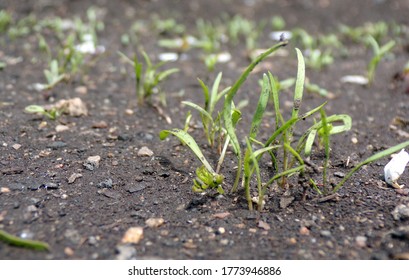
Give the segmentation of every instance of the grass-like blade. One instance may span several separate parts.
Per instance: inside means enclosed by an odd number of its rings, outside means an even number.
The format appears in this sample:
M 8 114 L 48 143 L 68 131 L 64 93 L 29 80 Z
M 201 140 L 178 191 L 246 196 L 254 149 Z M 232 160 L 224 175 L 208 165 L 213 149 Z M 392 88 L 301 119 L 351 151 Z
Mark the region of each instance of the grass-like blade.
M 341 186 L 356 172 L 363 166 L 397 152 L 409 146 L 409 141 L 405 141 L 407 142 L 404 142 L 389 148 L 383 151 L 377 153 L 371 156 L 358 164 L 340 181 L 333 190 L 334 193 L 338 191 Z
M 233 148 L 234 152 L 238 159 L 238 168 L 235 181 L 233 185 L 232 191 L 235 191 L 237 188 L 241 174 L 242 157 L 241 153 L 240 144 L 236 134 L 235 129 L 231 117 L 232 113 L 232 109 L 233 99 L 236 94 L 243 83 L 244 83 L 248 76 L 258 64 L 268 56 L 283 46 L 284 46 L 288 43 L 285 41 L 277 44 L 272 47 L 265 52 L 259 55 L 245 70 L 234 84 L 225 97 L 223 112 L 223 117 L 225 125 L 226 130 L 230 138 Z
M 169 133 L 175 136 L 189 147 L 209 172 L 215 174 L 215 172 L 209 163 L 204 156 L 198 145 L 192 136 L 187 132 L 183 130 L 174 128 L 176 129 L 168 130 L 162 130 L 159 135 L 160 139 L 163 140 L 168 137 Z
M 47 243 L 39 241 L 20 238 L 14 235 L 8 233 L 2 230 L 0 230 L 0 240 L 1 240 L 10 245 L 14 246 L 23 247 L 36 250 L 49 251 L 50 249 L 49 245 Z

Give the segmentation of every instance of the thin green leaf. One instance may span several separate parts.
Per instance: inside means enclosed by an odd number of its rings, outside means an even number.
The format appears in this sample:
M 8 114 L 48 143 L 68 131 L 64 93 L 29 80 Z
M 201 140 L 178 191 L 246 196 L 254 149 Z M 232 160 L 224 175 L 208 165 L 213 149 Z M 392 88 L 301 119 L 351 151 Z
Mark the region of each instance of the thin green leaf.
M 196 104 L 192 102 L 186 101 L 182 101 L 182 104 L 184 104 L 193 108 L 200 112 L 203 116 L 207 118 L 211 124 L 212 127 L 213 125 L 213 120 L 211 115 L 203 108 Z
M 239 140 L 238 140 L 231 117 L 232 113 L 232 107 L 233 99 L 236 94 L 241 86 L 258 63 L 264 59 L 269 55 L 274 52 L 281 47 L 286 45 L 288 42 L 280 42 L 274 46 L 269 49 L 265 52 L 257 57 L 246 69 L 241 75 L 226 95 L 224 105 L 223 112 L 223 116 L 225 127 L 227 132 L 230 137 L 234 152 L 238 159 L 238 169 L 235 181 L 233 185 L 233 190 L 234 192 L 237 188 L 241 172 L 242 157 L 241 152 Z
M 407 142 L 404 142 L 389 148 L 383 151 L 377 153 L 371 156 L 358 164 L 340 181 L 333 190 L 334 193 L 338 191 L 341 186 L 356 172 L 363 166 L 397 152 L 409 146 L 409 141 L 405 141 Z
M 207 170 L 213 174 L 215 174 L 215 172 L 204 156 L 198 145 L 192 136 L 187 132 L 183 130 L 179 129 L 174 129 L 170 130 L 162 130 L 159 135 L 161 140 L 163 140 L 168 137 L 169 133 L 175 136 L 189 147 L 192 151 L 205 167 Z
M 39 241 L 33 240 L 23 239 L 8 233 L 3 230 L 0 230 L 0 240 L 1 240 L 10 245 L 14 246 L 23 247 L 31 249 L 45 251 L 49 251 L 50 249 L 49 245 L 47 243 Z
M 267 75 L 263 74 L 263 82 L 262 91 L 260 95 L 258 104 L 251 123 L 251 128 L 249 133 L 249 137 L 252 138 L 256 138 L 258 133 L 259 128 L 267 105 L 270 93 L 270 86 L 269 81 Z

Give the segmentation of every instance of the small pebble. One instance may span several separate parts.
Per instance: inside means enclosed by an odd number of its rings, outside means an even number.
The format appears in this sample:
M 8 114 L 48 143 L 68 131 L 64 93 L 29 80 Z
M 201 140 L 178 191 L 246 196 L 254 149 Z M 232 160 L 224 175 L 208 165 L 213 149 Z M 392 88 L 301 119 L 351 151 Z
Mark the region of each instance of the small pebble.
M 401 204 L 397 206 L 396 206 L 394 210 L 392 212 L 392 217 L 393 215 L 394 220 L 405 220 L 409 219 L 409 205 Z
M 57 125 L 55 129 L 57 133 L 65 131 L 68 131 L 69 129 L 69 127 L 68 126 L 59 124 L 60 125 Z
M 74 253 L 73 249 L 72 249 L 69 247 L 65 247 L 64 252 L 66 255 L 70 257 L 74 255 Z
M 108 178 L 103 181 L 99 183 L 98 182 L 98 187 L 101 188 L 112 188 L 113 184 L 113 182 L 111 178 Z
M 362 248 L 367 246 L 366 241 L 367 243 L 367 237 L 363 236 L 357 236 L 355 239 L 356 245 L 361 248 Z
M 56 141 L 48 145 L 47 146 L 47 147 L 52 149 L 55 150 L 66 147 L 68 145 L 64 142 L 60 141 Z
M 216 232 L 216 233 L 220 234 L 224 234 L 226 232 L 225 228 L 221 227 L 219 227 Z
M 163 218 L 150 218 L 146 220 L 145 223 L 149 228 L 157 228 L 164 224 L 164 222 L 165 222 Z
M 353 144 L 357 144 L 358 143 L 358 139 L 356 137 L 352 137 L 351 140 L 351 141 Z
M 131 109 L 126 109 L 125 112 L 126 115 L 133 115 L 134 113 L 135 112 Z
M 73 173 L 68 179 L 68 184 L 70 184 L 74 183 L 76 179 L 81 178 L 83 175 L 79 173 Z
M 117 260 L 130 260 L 135 258 L 137 253 L 136 248 L 133 246 L 126 244 L 121 244 L 116 247 L 116 252 L 117 250 L 118 254 L 116 257 Z
M 125 233 L 121 241 L 122 243 L 126 243 L 137 244 L 142 240 L 143 236 L 143 228 L 141 227 L 130 227 Z
M 153 153 L 148 147 L 144 146 L 138 151 L 137 155 L 141 157 L 149 157 L 153 155 Z
M 15 143 L 17 144 L 13 144 L 12 147 L 13 149 L 18 150 L 20 149 L 22 145 Z
M 75 88 L 75 93 L 83 95 L 87 94 L 87 87 L 83 86 L 79 86 Z
M 101 128 L 101 129 L 103 128 L 107 128 L 108 126 L 108 124 L 104 121 L 100 121 L 92 124 L 92 128 Z
M 310 231 L 307 227 L 303 226 L 299 229 L 301 230 L 299 231 L 301 235 L 309 235 Z
M 85 161 L 83 165 L 85 168 L 86 169 L 92 171 L 97 168 L 99 167 L 99 162 L 100 164 L 101 157 L 97 155 L 98 156 L 92 156 L 88 157 L 86 161 Z
M 320 230 L 320 235 L 324 237 L 331 237 L 331 232 L 327 230 L 322 230 L 321 232 Z

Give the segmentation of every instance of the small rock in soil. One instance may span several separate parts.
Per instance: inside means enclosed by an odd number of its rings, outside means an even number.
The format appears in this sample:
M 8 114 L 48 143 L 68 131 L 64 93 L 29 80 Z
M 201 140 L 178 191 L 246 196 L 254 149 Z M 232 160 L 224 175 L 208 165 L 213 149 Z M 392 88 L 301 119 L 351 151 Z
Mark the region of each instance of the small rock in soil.
M 60 125 L 57 125 L 55 129 L 57 133 L 65 131 L 68 131 L 69 129 L 69 127 L 68 126 L 59 124 Z
M 392 215 L 395 220 L 405 220 L 409 219 L 409 206 L 407 205 L 401 204 L 397 206 L 396 206 L 394 210 L 392 211 Z
M 266 230 L 270 230 L 270 228 L 269 224 L 261 220 L 259 221 L 257 226 L 262 229 Z
M 164 222 L 165 222 L 163 218 L 150 218 L 146 220 L 145 223 L 149 228 L 157 228 L 164 224 Z
M 121 241 L 122 243 L 126 243 L 137 244 L 142 240 L 143 236 L 143 228 L 141 227 L 130 227 L 125 233 Z
M 215 217 L 213 218 L 224 219 L 231 215 L 229 212 L 224 212 L 220 213 L 216 213 L 211 216 Z
M 216 232 L 217 234 L 221 235 L 225 233 L 226 232 L 225 228 L 221 227 L 219 227 Z
M 52 143 L 48 145 L 47 144 L 47 148 L 51 148 L 51 149 L 55 150 L 66 147 L 68 145 L 64 142 L 60 141 L 56 141 Z
M 81 178 L 83 175 L 79 173 L 73 173 L 68 179 L 68 184 L 70 184 L 74 183 L 76 179 Z
M 340 178 L 344 178 L 345 177 L 345 173 L 341 172 L 334 172 L 334 174 L 333 175 Z
M 70 256 L 68 257 L 72 257 L 74 254 L 74 250 L 69 247 L 65 247 L 64 250 L 65 255 Z
M 101 128 L 99 129 L 107 128 L 108 126 L 108 124 L 104 121 L 100 121 L 92 124 L 92 128 Z
M 116 259 L 119 260 L 131 260 L 136 258 L 136 256 L 137 252 L 135 247 L 131 245 L 126 244 L 123 244 L 116 246 L 116 250 L 118 254 L 117 253 Z
M 331 232 L 327 230 L 322 230 L 321 232 L 320 230 L 320 235 L 324 237 L 331 237 Z
M 6 187 L 1 187 L 0 189 L 0 193 L 9 193 L 10 191 L 10 189 Z
M 85 161 L 83 165 L 85 168 L 86 169 L 92 171 L 97 168 L 99 167 L 99 162 L 100 164 L 101 157 L 97 155 L 98 156 L 92 156 L 88 157 L 86 161 Z
M 294 200 L 295 198 L 292 196 L 282 196 L 280 199 L 280 207 L 283 209 L 287 208 Z
M 146 186 L 144 185 L 141 185 L 137 186 L 132 186 L 127 189 L 127 190 L 129 193 L 133 193 L 138 192 L 146 188 Z
M 153 151 L 151 151 L 148 147 L 144 146 L 138 151 L 137 155 L 141 157 L 149 157 L 153 155 Z
M 356 236 L 355 241 L 357 246 L 361 248 L 363 248 L 367 246 L 366 241 L 367 243 L 367 237 L 363 236 Z
M 111 178 L 107 178 L 109 179 L 106 179 L 103 181 L 97 184 L 99 185 L 96 185 L 100 188 L 112 188 L 113 184 L 113 182 Z
M 13 144 L 12 147 L 13 149 L 18 150 L 20 149 L 22 145 L 15 143 L 17 144 Z
M 101 194 L 109 198 L 117 199 L 121 198 L 121 194 L 116 191 L 111 190 L 106 188 L 103 189 L 99 191 L 98 190 L 98 194 Z
M 301 230 L 298 232 L 302 235 L 309 235 L 310 231 L 307 227 L 303 226 L 299 229 Z
M 131 136 L 127 134 L 119 134 L 117 139 L 120 141 L 130 141 L 132 140 L 132 136 Z
M 71 116 L 76 117 L 84 116 L 88 115 L 88 112 L 85 104 L 81 99 L 77 97 L 77 98 L 68 99 L 68 100 L 63 99 L 54 104 L 54 108 L 62 110 Z

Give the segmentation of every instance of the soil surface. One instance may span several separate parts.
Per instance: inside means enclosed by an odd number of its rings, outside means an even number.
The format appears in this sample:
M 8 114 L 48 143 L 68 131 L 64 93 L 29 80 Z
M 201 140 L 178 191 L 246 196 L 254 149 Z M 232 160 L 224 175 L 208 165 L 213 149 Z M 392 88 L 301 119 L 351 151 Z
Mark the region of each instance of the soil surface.
M 383 168 L 389 157 L 360 169 L 331 199 L 323 199 L 311 188 L 303 199 L 303 190 L 294 180 L 287 190 L 276 188 L 270 189 L 263 212 L 249 211 L 242 191 L 230 193 L 236 171 L 234 157 L 230 152 L 223 167 L 225 196 L 210 192 L 203 194 L 194 193 L 191 189 L 196 169 L 200 164 L 193 154 L 173 136 L 162 142 L 158 137 L 160 130 L 183 127 L 188 108 L 180 103 L 184 100 L 203 101 L 197 77 L 209 85 L 220 70 L 224 73 L 221 88 L 229 87 L 248 64 L 244 43 L 222 46 L 222 50 L 231 52 L 232 60 L 225 64 L 218 64 L 213 72 L 207 71 L 197 49 L 186 52 L 186 58 L 166 65 L 181 69 L 161 86 L 167 97 L 167 106 L 137 105 L 132 69 L 119 58 L 117 50 L 131 56 L 143 47 L 156 63 L 159 53 L 170 51 L 158 46 L 158 40 L 173 37 L 147 29 L 130 45 L 121 45 L 121 35 L 129 31 L 135 20 L 149 22 L 154 14 L 162 18 L 172 17 L 192 31 L 198 18 L 216 20 L 227 14 L 231 16 L 239 14 L 248 19 L 270 21 L 274 14 L 286 19 L 287 29 L 301 27 L 313 34 L 336 31 L 340 24 L 359 26 L 369 22 L 386 21 L 408 26 L 409 2 L 405 0 L 388 1 L 376 0 L 354 1 L 309 0 L 197 1 L 107 1 L 22 1 L 8 0 L 0 2 L 0 8 L 9 11 L 17 19 L 33 14 L 39 19 L 56 16 L 63 18 L 85 17 L 86 10 L 92 5 L 100 9 L 105 28 L 98 33 L 98 43 L 106 49 L 81 76 L 59 84 L 50 90 L 38 92 L 31 85 L 44 82 L 43 69 L 48 67 L 46 56 L 38 49 L 38 36 L 33 33 L 14 39 L 1 35 L 0 59 L 8 62 L 0 75 L 0 229 L 17 236 L 47 242 L 51 249 L 45 252 L 16 247 L 0 242 L 0 259 L 406 259 L 409 254 L 409 174 L 404 172 L 398 183 L 408 185 L 399 191 L 387 185 L 383 179 Z M 381 61 L 372 86 L 341 83 L 340 78 L 346 75 L 363 75 L 371 55 L 371 50 L 353 42 L 348 43 L 349 56 L 336 55 L 334 63 L 321 70 L 306 69 L 307 79 L 334 93 L 331 99 L 307 92 L 300 109 L 304 113 L 327 100 L 326 114 L 349 114 L 353 121 L 352 129 L 346 133 L 332 136 L 330 178 L 337 182 L 357 163 L 375 153 L 407 140 L 409 131 L 408 122 L 393 123 L 394 119 L 409 120 L 409 97 L 406 82 L 395 78 L 409 59 L 407 36 L 393 51 L 393 55 Z M 291 41 L 284 49 L 286 55 L 269 58 L 258 66 L 238 94 L 237 98 L 248 99 L 238 131 L 244 134 L 248 129 L 260 90 L 258 82 L 263 72 L 270 71 L 281 79 L 295 77 L 297 62 L 294 49 L 297 45 Z M 46 105 L 78 96 L 87 106 L 88 115 L 77 117 L 63 115 L 55 121 L 24 112 L 25 107 L 32 104 Z M 208 147 L 200 129 L 198 114 L 193 114 L 191 133 L 196 137 L 213 164 L 218 156 Z M 132 227 L 143 228 L 143 238 L 136 244 L 123 242 L 125 232 Z M 265 118 L 259 138 L 266 141 L 275 121 L 272 113 L 270 119 Z M 260 49 L 274 44 L 267 32 L 259 41 Z M 282 96 L 283 109 L 292 99 L 292 93 L 284 91 Z M 310 160 L 322 162 L 323 152 L 318 150 Z M 93 156 L 101 157 L 97 164 L 86 161 Z M 47 39 L 52 48 L 53 40 L 51 35 Z

